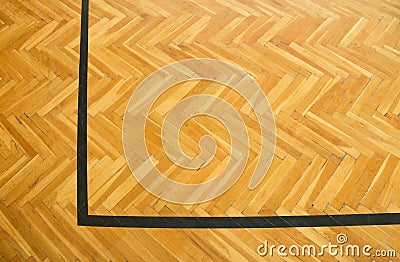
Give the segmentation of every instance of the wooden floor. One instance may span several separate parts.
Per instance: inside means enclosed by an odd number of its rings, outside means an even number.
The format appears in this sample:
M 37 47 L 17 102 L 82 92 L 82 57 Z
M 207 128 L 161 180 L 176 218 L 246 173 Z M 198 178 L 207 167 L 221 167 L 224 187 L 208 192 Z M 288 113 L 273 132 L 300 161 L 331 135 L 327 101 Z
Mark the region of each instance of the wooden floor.
M 331 1 L 325 0 L 232 0 L 164 1 L 90 0 L 89 27 L 88 115 L 88 173 L 89 213 L 107 215 L 196 216 L 240 216 L 390 213 L 400 211 L 400 0 Z M 277 229 L 145 229 L 78 227 L 76 205 L 76 142 L 80 15 L 80 2 L 76 0 L 49 1 L 39 0 L 14 1 L 0 0 L 0 261 L 72 261 L 78 259 L 82 261 L 177 261 L 261 260 L 256 248 L 265 240 L 272 244 L 296 245 L 336 243 L 337 233 L 347 234 L 349 244 L 370 245 L 377 249 L 392 249 L 400 253 L 400 226 L 367 226 Z M 241 97 L 226 86 L 206 81 L 194 81 L 178 85 L 160 96 L 146 125 L 146 140 L 149 150 L 160 163 L 158 167 L 173 179 L 198 183 L 216 176 L 229 157 L 227 131 L 216 121 L 200 117 L 188 121 L 182 130 L 180 139 L 184 149 L 193 156 L 199 153 L 198 140 L 202 134 L 211 133 L 219 143 L 216 158 L 204 170 L 185 172 L 168 161 L 161 147 L 160 128 L 166 112 L 181 99 L 196 94 L 213 94 L 231 103 L 243 116 L 248 127 L 251 147 L 249 162 L 241 179 L 222 196 L 198 205 L 177 205 L 158 199 L 139 186 L 127 166 L 122 145 L 122 127 L 125 108 L 135 88 L 150 74 L 159 68 L 176 61 L 200 57 L 214 58 L 234 63 L 251 74 L 266 94 L 275 116 L 277 134 L 276 149 L 272 165 L 261 184 L 251 191 L 247 187 L 259 148 L 259 129 L 253 112 Z M 267 260 L 312 261 L 348 261 L 371 260 L 364 257 L 358 258 L 333 257 L 327 255 L 318 258 L 269 256 Z M 184 84 L 190 92 L 179 92 Z

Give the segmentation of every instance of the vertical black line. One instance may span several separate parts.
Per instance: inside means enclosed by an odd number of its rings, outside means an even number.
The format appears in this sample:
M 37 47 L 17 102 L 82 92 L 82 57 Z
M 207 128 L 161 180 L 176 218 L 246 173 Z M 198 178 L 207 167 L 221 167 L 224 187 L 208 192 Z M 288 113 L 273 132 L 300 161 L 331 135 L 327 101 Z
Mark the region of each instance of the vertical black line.
M 78 119 L 77 152 L 77 201 L 78 223 L 79 225 L 88 218 L 88 206 L 87 183 L 87 78 L 88 56 L 88 0 L 82 0 L 81 23 L 80 52 L 79 77 L 78 104 Z

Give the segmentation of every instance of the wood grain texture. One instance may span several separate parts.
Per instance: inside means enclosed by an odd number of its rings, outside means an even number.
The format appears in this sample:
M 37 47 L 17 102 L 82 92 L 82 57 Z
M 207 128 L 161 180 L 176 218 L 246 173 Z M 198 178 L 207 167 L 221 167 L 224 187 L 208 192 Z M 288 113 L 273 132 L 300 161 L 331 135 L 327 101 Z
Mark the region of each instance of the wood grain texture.
M 400 212 L 400 23 L 400 3 L 395 0 L 346 1 L 304 0 L 267 1 L 249 0 L 185 1 L 171 0 L 161 1 L 91 0 L 89 15 L 88 126 L 89 213 L 107 215 L 220 216 L 296 215 Z M 142 229 L 78 227 L 76 223 L 76 142 L 80 9 L 80 2 L 75 0 L 49 1 L 0 1 L 0 259 L 6 261 L 57 261 L 61 260 L 130 261 L 248 261 L 261 260 L 255 249 L 265 240 L 272 244 L 298 245 L 335 243 L 337 234 L 346 233 L 350 244 L 370 245 L 377 249 L 393 249 L 400 253 L 400 226 L 335 227 L 276 229 Z M 227 192 L 214 200 L 199 205 L 177 205 L 156 198 L 137 184 L 126 163 L 122 145 L 122 122 L 127 103 L 135 88 L 150 74 L 161 67 L 180 60 L 199 57 L 215 58 L 233 63 L 250 73 L 262 88 L 272 107 L 276 123 L 277 146 L 271 167 L 262 183 L 252 191 L 247 188 L 259 149 L 259 130 L 254 113 L 243 98 L 226 86 L 207 81 L 193 81 L 180 84 L 163 94 L 154 105 L 146 126 L 146 142 L 153 157 L 159 161 L 158 168 L 177 181 L 201 182 L 216 176 L 229 157 L 229 140 L 223 125 L 212 119 L 199 117 L 189 120 L 181 131 L 180 141 L 186 153 L 193 156 L 199 153 L 198 140 L 203 134 L 213 135 L 218 144 L 217 156 L 207 167 L 196 172 L 180 170 L 167 159 L 161 147 L 160 128 L 166 113 L 177 102 L 186 97 L 197 94 L 212 94 L 224 99 L 240 112 L 248 128 L 251 149 L 249 160 L 242 178 Z M 371 261 L 364 258 L 326 257 L 266 257 L 269 260 Z

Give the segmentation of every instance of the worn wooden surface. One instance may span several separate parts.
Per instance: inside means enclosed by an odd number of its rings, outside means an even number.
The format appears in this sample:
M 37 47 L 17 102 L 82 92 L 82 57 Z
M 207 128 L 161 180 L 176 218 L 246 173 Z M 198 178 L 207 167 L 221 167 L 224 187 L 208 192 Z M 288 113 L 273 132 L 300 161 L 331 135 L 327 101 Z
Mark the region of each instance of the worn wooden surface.
M 400 30 L 400 2 L 395 0 L 341 1 L 296 0 L 274 1 L 204 1 L 126 1 L 92 0 L 90 4 L 89 34 L 88 123 L 89 214 L 117 215 L 218 216 L 295 215 L 400 212 Z M 349 244 L 370 245 L 377 249 L 393 249 L 400 252 L 400 226 L 388 226 L 272 229 L 141 229 L 77 227 L 76 222 L 76 137 L 80 12 L 80 2 L 75 0 L 51 1 L 2 1 L 0 8 L 0 259 L 7 261 L 112 260 L 181 261 L 260 260 L 256 249 L 265 239 L 271 244 L 297 245 L 312 244 L 322 246 L 330 241 L 336 244 L 336 234 L 345 233 Z M 182 206 L 157 199 L 138 185 L 127 166 L 123 153 L 121 129 L 125 108 L 132 93 L 142 80 L 158 68 L 179 60 L 199 57 L 215 58 L 236 64 L 251 74 L 265 92 L 274 112 L 277 131 L 277 146 L 272 165 L 262 183 L 251 192 L 247 186 L 254 164 L 250 161 L 243 176 L 226 194 L 203 204 Z M 160 141 L 160 128 L 164 115 L 176 102 L 189 95 L 204 93 L 216 95 L 231 103 L 242 115 L 248 125 L 252 160 L 257 156 L 259 131 L 254 114 L 242 98 L 225 86 L 207 81 L 194 81 L 178 85 L 160 96 L 146 125 L 146 139 L 150 152 L 160 161 L 159 168 L 173 179 L 197 183 L 216 176 L 229 157 L 226 129 L 216 121 L 201 116 L 190 120 L 182 130 L 180 140 L 187 153 L 194 156 L 199 153 L 198 140 L 203 133 L 211 133 L 219 142 L 216 157 L 207 167 L 196 172 L 180 170 L 165 158 Z M 268 260 L 301 260 L 342 261 L 367 260 L 371 258 L 350 258 L 326 255 L 322 258 L 272 256 Z M 193 88 L 189 93 L 181 93 L 180 85 Z

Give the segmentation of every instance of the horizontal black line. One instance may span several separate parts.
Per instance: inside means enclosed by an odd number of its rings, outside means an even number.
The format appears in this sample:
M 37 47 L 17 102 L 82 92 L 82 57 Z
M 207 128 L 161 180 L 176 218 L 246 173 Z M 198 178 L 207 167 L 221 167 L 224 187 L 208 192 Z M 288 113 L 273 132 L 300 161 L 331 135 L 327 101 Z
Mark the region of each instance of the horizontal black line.
M 337 226 L 383 225 L 400 224 L 400 213 L 385 213 L 383 214 L 362 214 L 340 215 L 295 216 L 243 217 L 176 217 L 120 216 L 107 216 L 89 215 L 80 219 L 78 224 L 84 226 L 117 227 L 161 228 L 276 228 L 299 227 L 314 227 Z

